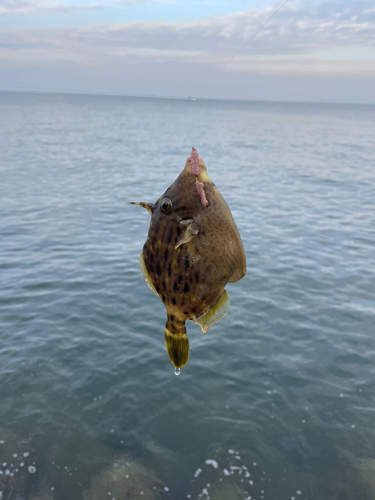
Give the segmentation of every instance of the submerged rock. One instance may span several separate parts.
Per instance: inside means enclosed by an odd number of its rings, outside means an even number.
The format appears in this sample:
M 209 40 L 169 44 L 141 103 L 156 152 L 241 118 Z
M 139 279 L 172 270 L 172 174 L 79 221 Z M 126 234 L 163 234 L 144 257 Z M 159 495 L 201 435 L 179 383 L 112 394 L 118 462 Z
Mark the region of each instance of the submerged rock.
M 114 459 L 114 451 L 104 446 L 100 441 L 93 439 L 85 434 L 74 430 L 63 434 L 57 435 L 55 440 L 51 442 L 49 448 L 45 451 L 41 461 L 41 466 L 37 468 L 39 473 L 38 490 L 38 495 L 48 494 L 59 498 L 62 494 L 63 499 L 82 500 L 82 491 L 89 485 L 92 478 L 99 475 L 101 471 L 110 465 Z
M 123 457 L 116 460 L 96 477 L 92 479 L 90 488 L 86 489 L 83 493 L 83 500 L 101 500 L 105 499 L 128 500 L 138 499 L 147 500 L 158 500 L 161 498 L 160 494 L 161 486 L 150 471 L 141 464 L 132 460 L 127 457 Z
M 27 496 L 36 489 L 37 479 L 37 469 L 35 459 L 28 442 L 20 437 L 16 434 L 8 429 L 0 428 L 0 500 L 22 500 L 29 497 Z
M 33 496 L 28 499 L 30 500 L 54 500 L 54 499 L 51 495 L 47 494 L 40 494 L 42 495 Z
M 207 488 L 208 495 L 211 500 L 243 500 L 249 497 L 242 488 L 236 484 L 232 483 L 218 484 L 217 483 L 211 488 Z
M 260 499 L 262 495 L 260 492 L 263 487 L 263 481 L 258 480 L 261 473 L 257 467 L 253 465 L 254 460 L 244 456 L 240 451 L 218 444 L 209 447 L 206 457 L 201 463 L 197 463 L 195 471 L 192 475 L 188 498 L 194 499 L 211 500 L 243 500 L 250 497 Z
M 375 498 L 375 459 L 362 459 L 360 463 L 360 472 L 362 477 L 364 481 L 371 490 L 372 490 L 373 498 Z

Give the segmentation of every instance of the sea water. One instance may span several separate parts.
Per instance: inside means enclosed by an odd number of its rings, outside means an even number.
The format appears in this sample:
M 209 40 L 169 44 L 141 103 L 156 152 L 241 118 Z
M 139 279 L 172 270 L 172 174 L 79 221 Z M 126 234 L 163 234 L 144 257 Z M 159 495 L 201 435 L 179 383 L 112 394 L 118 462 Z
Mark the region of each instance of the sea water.
M 375 250 L 375 106 L 197 100 L 193 102 L 104 96 L 2 92 L 0 96 L 0 490 L 5 498 L 44 496 L 57 500 L 112 498 L 210 499 L 374 499 L 375 495 Z M 165 308 L 144 282 L 137 263 L 148 231 L 149 215 L 144 209 L 123 204 L 127 201 L 155 202 L 181 171 L 193 145 L 204 159 L 210 175 L 229 205 L 243 240 L 247 261 L 247 275 L 242 281 L 227 286 L 232 306 L 227 316 L 203 335 L 197 326 L 189 322 L 190 361 L 176 378 L 164 347 Z

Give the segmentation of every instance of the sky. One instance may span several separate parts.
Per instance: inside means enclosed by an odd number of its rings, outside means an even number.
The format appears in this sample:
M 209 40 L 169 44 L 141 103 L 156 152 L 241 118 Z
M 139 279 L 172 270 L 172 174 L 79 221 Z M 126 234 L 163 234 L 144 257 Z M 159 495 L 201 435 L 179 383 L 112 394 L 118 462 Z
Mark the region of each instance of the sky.
M 0 0 L 0 88 L 17 88 L 139 95 L 194 97 L 206 98 L 375 104 L 375 0 L 338 0 L 322 1 L 290 0 L 267 22 L 284 1 L 256 0 L 75 0 Z M 246 45 L 221 73 L 217 74 L 245 43 Z M 246 44 L 266 21 L 265 26 Z

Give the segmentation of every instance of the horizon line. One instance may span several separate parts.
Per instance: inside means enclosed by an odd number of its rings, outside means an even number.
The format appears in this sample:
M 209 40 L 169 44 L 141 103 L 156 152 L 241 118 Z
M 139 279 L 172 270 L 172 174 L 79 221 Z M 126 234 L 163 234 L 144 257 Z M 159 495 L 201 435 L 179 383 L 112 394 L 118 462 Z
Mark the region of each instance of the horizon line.
M 0 86 L 0 92 L 27 93 L 54 94 L 87 95 L 107 97 L 119 97 L 130 98 L 151 99 L 172 100 L 189 101 L 193 102 L 198 100 L 205 101 L 216 101 L 239 102 L 267 103 L 286 104 L 319 104 L 342 105 L 365 106 L 375 106 L 375 103 L 368 102 L 368 103 L 332 101 L 312 101 L 296 100 L 292 101 L 288 100 L 241 99 L 229 98 L 195 98 L 191 96 L 165 96 L 149 94 L 121 93 L 85 90 L 44 89 L 38 88 Z

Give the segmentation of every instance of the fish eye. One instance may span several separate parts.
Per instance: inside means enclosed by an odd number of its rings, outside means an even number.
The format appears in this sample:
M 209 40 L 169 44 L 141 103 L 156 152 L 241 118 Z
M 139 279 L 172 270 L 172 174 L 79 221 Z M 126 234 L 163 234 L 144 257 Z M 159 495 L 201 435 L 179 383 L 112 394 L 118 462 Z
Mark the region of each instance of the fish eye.
M 166 214 L 170 212 L 172 208 L 172 203 L 170 199 L 168 198 L 164 198 L 161 203 L 160 206 L 161 211 Z

